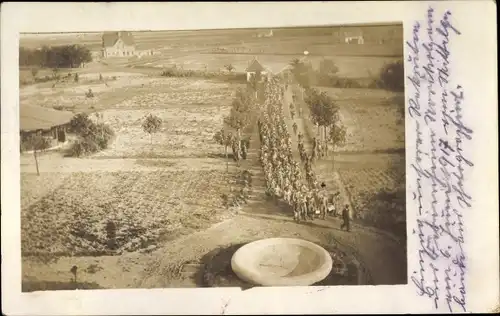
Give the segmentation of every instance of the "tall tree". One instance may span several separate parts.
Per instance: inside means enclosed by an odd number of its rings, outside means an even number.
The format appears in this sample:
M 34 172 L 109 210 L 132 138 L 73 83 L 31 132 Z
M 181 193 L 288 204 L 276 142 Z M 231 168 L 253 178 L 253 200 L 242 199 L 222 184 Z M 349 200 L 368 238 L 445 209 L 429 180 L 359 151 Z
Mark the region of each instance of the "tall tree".
M 250 81 L 249 79 L 248 84 L 252 90 L 254 94 L 255 99 L 257 100 L 258 98 L 258 92 L 260 84 L 260 79 L 258 75 L 256 74 L 250 76 Z
M 226 132 L 223 127 L 222 129 L 218 131 L 214 134 L 213 139 L 216 143 L 224 147 L 224 152 L 226 160 L 226 172 L 230 171 L 229 170 L 228 162 L 228 148 L 231 144 L 231 139 L 232 137 L 230 133 L 226 133 Z
M 237 134 L 239 140 L 241 140 L 241 132 L 252 120 L 252 111 L 254 102 L 252 96 L 246 91 L 242 89 L 238 89 L 236 93 L 235 97 L 232 102 L 231 110 L 228 116 L 224 118 L 224 123 L 236 130 Z
M 337 117 L 339 109 L 332 98 L 329 97 L 324 91 L 320 92 L 317 90 L 312 88 L 307 90 L 305 102 L 309 106 L 311 118 L 313 123 L 317 125 L 319 130 L 323 127 L 324 134 L 322 140 L 326 144 L 326 127 L 334 124 Z
M 338 114 L 330 127 L 329 140 L 329 141 L 332 145 L 332 161 L 333 167 L 335 164 L 335 149 L 339 147 L 343 147 L 345 145 L 346 141 L 346 136 L 347 132 L 346 128 L 342 123 L 340 120 Z

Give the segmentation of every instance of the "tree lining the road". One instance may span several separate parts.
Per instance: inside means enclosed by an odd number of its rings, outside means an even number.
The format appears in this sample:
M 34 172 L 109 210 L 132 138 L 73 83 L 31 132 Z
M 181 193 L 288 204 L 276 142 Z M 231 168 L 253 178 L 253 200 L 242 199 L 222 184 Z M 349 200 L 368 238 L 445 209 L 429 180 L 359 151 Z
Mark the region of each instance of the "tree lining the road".
M 340 116 L 340 108 L 333 99 L 325 92 L 320 92 L 313 88 L 307 88 L 306 93 L 305 102 L 309 108 L 312 122 L 318 126 L 318 131 L 326 148 L 329 143 L 332 145 L 333 152 L 336 147 L 344 146 L 346 141 L 346 127 L 342 124 Z M 330 131 L 326 132 L 329 127 Z M 324 132 L 321 134 L 321 129 Z

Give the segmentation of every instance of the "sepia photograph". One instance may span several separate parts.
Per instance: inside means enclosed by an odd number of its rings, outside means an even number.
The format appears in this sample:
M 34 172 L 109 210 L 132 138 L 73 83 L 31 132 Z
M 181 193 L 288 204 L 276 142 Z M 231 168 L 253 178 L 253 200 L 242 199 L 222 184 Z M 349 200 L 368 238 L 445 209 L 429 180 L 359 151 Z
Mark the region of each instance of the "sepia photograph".
M 485 313 L 499 310 L 498 153 L 498 103 L 496 23 L 494 1 L 370 1 L 131 3 L 1 3 L 1 202 L 2 314 L 16 316 L 41 315 L 200 315 Z
M 88 33 L 21 33 L 19 47 L 22 292 L 53 290 L 196 287 L 309 286 L 407 284 L 403 32 L 403 23 L 388 23 L 254 29 L 228 29 L 176 31 L 108 31 Z

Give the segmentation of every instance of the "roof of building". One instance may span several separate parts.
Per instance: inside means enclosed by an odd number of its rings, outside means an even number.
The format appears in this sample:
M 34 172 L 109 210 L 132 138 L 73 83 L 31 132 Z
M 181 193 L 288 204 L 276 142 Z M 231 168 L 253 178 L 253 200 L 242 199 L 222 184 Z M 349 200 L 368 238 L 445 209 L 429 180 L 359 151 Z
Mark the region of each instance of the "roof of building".
M 248 67 L 247 66 L 246 72 L 261 72 L 267 70 L 256 60 L 258 59 L 253 59 L 253 60 Z
M 75 114 L 71 112 L 67 111 L 61 111 L 44 107 L 32 105 L 22 105 L 20 108 L 20 130 L 29 131 L 49 129 L 53 127 L 63 125 L 69 123 Z
M 135 45 L 135 42 L 133 36 L 131 32 L 127 32 L 122 31 L 118 32 L 107 32 L 103 33 L 102 38 L 103 47 L 113 47 L 120 38 L 121 38 L 126 45 Z

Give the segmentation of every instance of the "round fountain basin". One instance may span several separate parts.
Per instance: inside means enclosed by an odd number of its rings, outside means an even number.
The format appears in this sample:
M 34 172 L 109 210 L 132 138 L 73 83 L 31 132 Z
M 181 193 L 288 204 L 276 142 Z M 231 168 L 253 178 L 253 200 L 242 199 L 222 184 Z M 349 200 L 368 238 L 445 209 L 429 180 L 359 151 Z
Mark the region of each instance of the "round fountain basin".
M 332 268 L 332 259 L 329 253 L 323 248 L 311 242 L 299 239 L 289 238 L 270 238 L 256 241 L 246 245 L 237 250 L 232 257 L 231 264 L 232 269 L 239 278 L 247 282 L 258 285 L 267 286 L 307 286 L 325 279 L 329 274 Z

